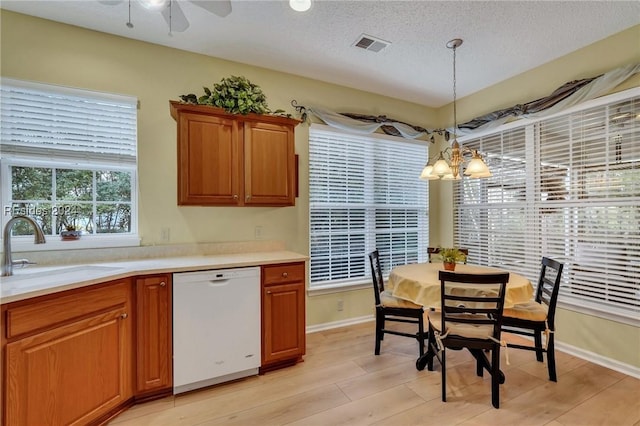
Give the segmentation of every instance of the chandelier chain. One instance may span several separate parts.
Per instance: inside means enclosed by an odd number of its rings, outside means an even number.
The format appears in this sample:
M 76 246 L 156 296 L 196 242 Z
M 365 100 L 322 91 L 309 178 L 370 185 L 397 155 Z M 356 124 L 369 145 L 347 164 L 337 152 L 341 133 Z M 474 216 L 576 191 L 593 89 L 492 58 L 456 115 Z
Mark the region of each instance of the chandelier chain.
M 454 139 L 456 139 L 457 129 L 457 114 L 456 101 L 457 97 L 456 86 L 456 54 L 457 46 L 454 45 L 453 48 L 453 106 L 454 122 L 453 133 Z

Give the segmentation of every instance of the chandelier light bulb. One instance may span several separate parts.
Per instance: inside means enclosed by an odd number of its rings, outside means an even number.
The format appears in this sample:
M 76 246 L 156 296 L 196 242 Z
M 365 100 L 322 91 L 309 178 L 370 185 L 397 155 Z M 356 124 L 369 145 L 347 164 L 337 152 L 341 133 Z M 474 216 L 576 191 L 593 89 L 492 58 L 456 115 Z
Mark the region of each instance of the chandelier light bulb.
M 452 171 L 448 163 L 446 162 L 441 153 L 440 157 L 433 167 L 433 173 L 436 175 L 441 177 L 447 175 L 452 174 Z
M 422 180 L 433 180 L 438 179 L 438 176 L 433 173 L 433 166 L 429 165 L 426 165 L 423 170 L 420 176 L 421 181 Z
M 480 155 L 477 151 L 473 151 L 473 157 L 470 161 L 464 173 L 465 175 L 473 177 L 490 177 L 491 175 L 490 171 L 488 167 L 482 159 Z

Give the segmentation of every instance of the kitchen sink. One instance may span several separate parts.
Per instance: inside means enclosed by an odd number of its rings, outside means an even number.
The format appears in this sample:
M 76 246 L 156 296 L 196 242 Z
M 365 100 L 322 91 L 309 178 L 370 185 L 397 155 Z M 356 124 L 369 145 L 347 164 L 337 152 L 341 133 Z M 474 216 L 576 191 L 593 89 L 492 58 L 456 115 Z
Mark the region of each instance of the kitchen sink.
M 12 276 L 2 278 L 3 282 L 5 280 L 11 281 L 15 280 L 32 279 L 40 277 L 49 277 L 62 274 L 79 274 L 83 273 L 92 274 L 115 271 L 122 268 L 114 266 L 92 265 L 74 265 L 72 266 L 61 266 L 25 268 L 14 268 Z
M 70 284 L 109 277 L 124 269 L 118 266 L 112 266 L 89 264 L 87 265 L 49 266 L 26 268 L 14 268 L 12 276 L 2 277 L 0 286 L 2 290 L 2 295 L 7 296 L 20 293 L 24 291 L 28 291 L 41 289 Z

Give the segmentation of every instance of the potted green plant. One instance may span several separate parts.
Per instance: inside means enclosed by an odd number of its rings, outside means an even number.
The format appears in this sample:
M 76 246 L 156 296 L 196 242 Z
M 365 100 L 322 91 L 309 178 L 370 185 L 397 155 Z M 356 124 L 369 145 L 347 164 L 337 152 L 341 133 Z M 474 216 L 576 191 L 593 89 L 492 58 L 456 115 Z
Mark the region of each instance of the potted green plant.
M 260 87 L 250 82 L 246 77 L 240 76 L 231 76 L 223 79 L 218 83 L 214 84 L 213 89 L 204 87 L 205 95 L 198 97 L 192 94 L 180 96 L 184 101 L 204 105 L 209 105 L 222 108 L 228 112 L 234 114 L 241 114 L 245 115 L 250 113 L 263 114 L 270 112 L 266 101 L 266 97 Z
M 60 231 L 61 240 L 66 241 L 77 240 L 81 238 L 82 232 L 80 228 L 76 223 L 77 219 L 73 218 L 65 217 L 62 223 L 62 227 L 65 229 Z
M 439 255 L 443 262 L 445 270 L 455 271 L 456 262 L 464 262 L 466 259 L 466 255 L 457 248 L 440 248 Z

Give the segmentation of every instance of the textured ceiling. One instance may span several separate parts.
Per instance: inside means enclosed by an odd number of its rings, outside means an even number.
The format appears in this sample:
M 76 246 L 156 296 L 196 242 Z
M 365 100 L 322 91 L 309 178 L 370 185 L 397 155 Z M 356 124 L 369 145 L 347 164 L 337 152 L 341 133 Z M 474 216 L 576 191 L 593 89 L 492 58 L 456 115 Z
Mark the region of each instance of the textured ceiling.
M 232 12 L 223 18 L 210 13 L 185 0 L 178 2 L 191 26 L 185 31 L 168 34 L 168 27 L 160 12 L 147 10 L 135 1 L 131 1 L 131 29 L 126 26 L 129 8 L 126 0 L 110 6 L 93 0 L 77 1 L 19 1 L 1 0 L 1 8 L 122 36 L 303 76 L 410 101 L 427 106 L 438 107 L 450 102 L 452 97 L 452 52 L 444 46 L 452 38 L 463 38 L 465 43 L 457 50 L 457 86 L 458 98 L 467 95 L 538 66 L 640 23 L 640 1 L 496 1 L 337 1 L 315 0 L 311 9 L 304 13 L 293 12 L 286 1 L 255 1 L 231 0 Z M 354 43 L 363 33 L 390 42 L 389 46 L 377 53 L 354 47 Z

